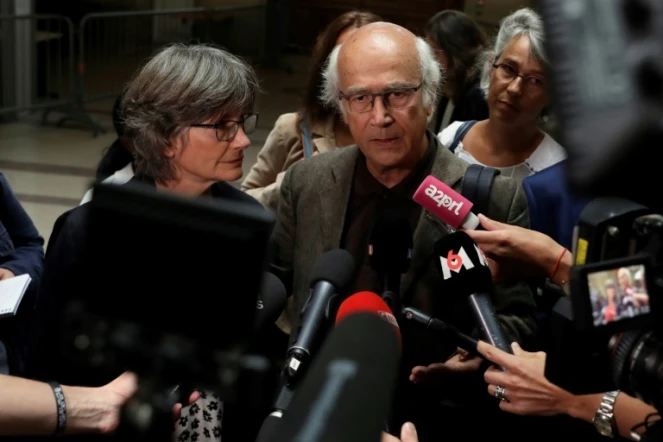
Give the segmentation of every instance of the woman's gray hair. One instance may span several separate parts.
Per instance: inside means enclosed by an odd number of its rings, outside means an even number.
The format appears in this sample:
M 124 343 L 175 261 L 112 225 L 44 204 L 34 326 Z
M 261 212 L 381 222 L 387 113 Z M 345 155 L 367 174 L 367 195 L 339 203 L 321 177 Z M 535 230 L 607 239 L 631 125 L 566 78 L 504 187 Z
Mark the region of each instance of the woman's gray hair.
M 422 77 L 422 83 L 423 103 L 425 107 L 436 104 L 442 80 L 441 68 L 430 45 L 422 37 L 417 37 L 415 46 L 419 60 Z M 339 110 L 344 113 L 344 108 L 339 104 L 340 84 L 338 73 L 338 56 L 342 45 L 337 45 L 329 56 L 323 72 L 323 89 L 320 98 L 325 105 Z
M 190 126 L 215 119 L 249 113 L 253 111 L 259 87 L 255 72 L 247 63 L 222 49 L 203 44 L 187 45 L 178 43 L 161 48 L 135 75 L 126 88 L 122 102 L 125 130 L 134 150 L 136 175 L 146 175 L 160 183 L 164 183 L 175 178 L 175 167 L 164 152 L 179 137 L 186 137 Z
M 479 58 L 479 62 L 481 65 L 481 77 L 480 86 L 486 97 L 488 97 L 490 82 L 490 75 L 494 61 L 499 57 L 506 47 L 514 38 L 522 36 L 527 36 L 530 42 L 531 48 L 531 55 L 546 67 L 548 64 L 544 46 L 545 38 L 545 34 L 543 22 L 541 18 L 536 12 L 529 8 L 523 8 L 513 13 L 506 17 L 501 21 L 499 30 L 495 40 L 493 48 L 483 53 Z

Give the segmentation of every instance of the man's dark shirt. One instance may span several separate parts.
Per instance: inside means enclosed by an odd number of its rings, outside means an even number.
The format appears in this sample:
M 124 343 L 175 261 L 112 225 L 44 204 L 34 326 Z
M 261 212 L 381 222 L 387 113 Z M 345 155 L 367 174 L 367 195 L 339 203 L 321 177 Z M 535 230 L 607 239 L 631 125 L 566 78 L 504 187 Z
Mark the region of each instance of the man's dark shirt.
M 431 171 L 438 147 L 438 141 L 432 133 L 428 132 L 428 147 L 422 158 L 409 175 L 397 185 L 391 188 L 386 187 L 374 178 L 367 168 L 365 155 L 360 154 L 355 169 L 351 194 L 348 205 L 343 232 L 341 239 L 341 248 L 346 249 L 355 258 L 358 268 L 357 277 L 353 288 L 348 293 L 354 293 L 365 290 L 380 293 L 383 289 L 380 276 L 371 266 L 368 253 L 368 244 L 374 220 L 379 218 L 378 214 L 385 210 L 399 213 L 409 221 L 412 232 L 414 232 L 422 210 L 420 205 L 413 201 L 412 197 L 421 183 Z

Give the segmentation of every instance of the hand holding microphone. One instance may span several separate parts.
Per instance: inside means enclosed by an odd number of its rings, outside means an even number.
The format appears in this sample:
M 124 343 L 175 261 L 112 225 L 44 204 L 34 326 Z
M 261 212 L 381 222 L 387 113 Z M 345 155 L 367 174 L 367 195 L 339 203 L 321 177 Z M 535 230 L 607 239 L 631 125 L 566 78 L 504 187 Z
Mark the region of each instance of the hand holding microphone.
M 486 231 L 471 230 L 465 231 L 478 245 L 483 252 L 491 259 L 491 269 L 495 281 L 507 280 L 516 277 L 521 279 L 528 276 L 541 277 L 550 277 L 560 258 L 568 258 L 568 264 L 571 264 L 571 254 L 562 246 L 546 235 L 542 233 L 520 227 L 497 222 L 483 215 L 479 215 L 479 220 Z

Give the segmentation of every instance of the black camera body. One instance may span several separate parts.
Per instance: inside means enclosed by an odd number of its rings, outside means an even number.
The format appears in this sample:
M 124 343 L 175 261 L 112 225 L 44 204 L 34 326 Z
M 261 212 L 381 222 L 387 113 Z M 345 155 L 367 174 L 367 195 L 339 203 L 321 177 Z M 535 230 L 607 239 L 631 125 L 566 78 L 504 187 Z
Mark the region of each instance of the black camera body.
M 555 384 L 576 394 L 588 394 L 618 389 L 640 398 L 658 408 L 663 405 L 663 347 L 660 340 L 663 335 L 663 275 L 660 268 L 661 252 L 659 235 L 663 230 L 663 218 L 645 207 L 629 201 L 615 198 L 600 198 L 591 202 L 582 213 L 575 233 L 574 254 L 574 266 L 571 271 L 570 296 L 561 298 L 554 307 L 551 317 L 553 338 L 546 362 L 546 377 Z

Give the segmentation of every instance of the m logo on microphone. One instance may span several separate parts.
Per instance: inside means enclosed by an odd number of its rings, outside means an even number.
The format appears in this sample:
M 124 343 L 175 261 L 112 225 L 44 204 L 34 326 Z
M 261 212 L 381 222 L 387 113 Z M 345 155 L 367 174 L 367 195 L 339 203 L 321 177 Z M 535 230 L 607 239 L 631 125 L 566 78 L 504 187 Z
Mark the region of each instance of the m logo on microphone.
M 451 212 L 460 217 L 460 211 L 464 203 L 460 201 L 456 201 L 448 194 L 446 194 L 431 183 L 428 188 L 424 190 L 425 195 L 432 199 L 437 205 L 437 207 L 442 207 L 446 208 Z
M 471 259 L 463 247 L 462 246 L 456 254 L 452 249 L 448 252 L 447 256 L 439 256 L 440 260 L 443 279 L 446 280 L 450 279 L 452 276 L 451 272 L 458 273 L 464 268 L 468 270 L 475 268 L 475 264 Z M 475 251 L 478 258 L 478 265 L 488 267 L 485 256 L 478 246 L 474 244 Z

